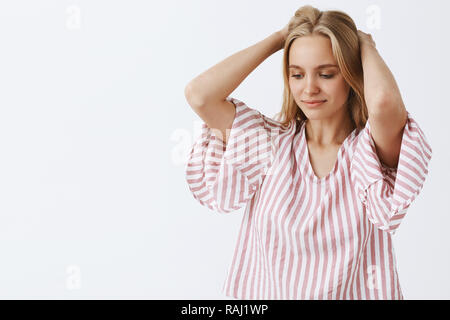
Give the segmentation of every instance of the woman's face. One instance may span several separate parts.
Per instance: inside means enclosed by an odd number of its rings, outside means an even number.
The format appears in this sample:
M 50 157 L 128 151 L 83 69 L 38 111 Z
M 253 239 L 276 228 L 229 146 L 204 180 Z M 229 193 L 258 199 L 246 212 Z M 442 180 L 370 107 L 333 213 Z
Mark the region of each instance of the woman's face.
M 289 55 L 289 86 L 295 101 L 308 119 L 322 119 L 331 117 L 337 113 L 345 111 L 344 109 L 349 93 L 350 87 L 345 80 L 342 75 L 332 52 L 331 41 L 327 36 L 314 35 L 301 37 L 294 40 L 290 48 Z M 312 106 L 304 102 L 311 100 L 325 100 L 327 101 L 317 106 Z

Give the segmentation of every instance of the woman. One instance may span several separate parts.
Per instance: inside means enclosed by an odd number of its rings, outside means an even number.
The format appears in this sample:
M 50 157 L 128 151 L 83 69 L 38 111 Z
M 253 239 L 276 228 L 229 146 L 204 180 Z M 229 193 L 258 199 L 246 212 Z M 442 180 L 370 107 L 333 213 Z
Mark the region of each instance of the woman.
M 201 135 L 192 148 L 186 169 L 187 182 L 194 197 L 203 205 L 218 212 L 227 213 L 246 206 L 236 248 L 223 288 L 227 296 L 242 299 L 403 299 L 397 271 L 392 238 L 412 201 L 417 197 L 425 181 L 432 150 L 418 124 L 406 110 L 394 78 L 377 51 L 371 36 L 358 30 L 350 17 L 341 11 L 321 11 L 310 6 L 299 8 L 286 27 L 254 45 L 231 56 L 192 80 L 186 89 L 186 98 L 193 109 L 204 121 Z M 263 60 L 280 49 L 284 49 L 283 70 L 285 84 L 284 97 L 279 121 L 271 119 L 237 99 L 228 96 Z

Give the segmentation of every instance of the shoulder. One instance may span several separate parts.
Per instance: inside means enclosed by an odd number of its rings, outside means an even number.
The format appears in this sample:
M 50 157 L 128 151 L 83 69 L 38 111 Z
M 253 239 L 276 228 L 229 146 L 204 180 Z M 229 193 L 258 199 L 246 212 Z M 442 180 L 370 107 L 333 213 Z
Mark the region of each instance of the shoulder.
M 273 135 L 279 134 L 294 133 L 296 130 L 296 120 L 292 119 L 288 125 L 284 126 L 281 122 L 274 119 L 261 112 L 256 109 L 251 107 L 241 100 L 231 97 L 227 97 L 227 100 L 233 103 L 236 107 L 236 120 L 243 118 L 251 119 L 255 119 L 259 120 L 260 125 L 262 126 Z

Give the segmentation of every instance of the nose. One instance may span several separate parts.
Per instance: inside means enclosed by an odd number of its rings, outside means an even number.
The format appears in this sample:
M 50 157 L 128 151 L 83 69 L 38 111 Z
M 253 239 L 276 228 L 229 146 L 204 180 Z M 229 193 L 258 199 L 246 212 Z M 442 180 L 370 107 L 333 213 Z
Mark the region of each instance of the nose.
M 304 90 L 306 94 L 310 95 L 318 93 L 320 90 L 314 78 L 310 76 L 305 78 L 305 85 Z

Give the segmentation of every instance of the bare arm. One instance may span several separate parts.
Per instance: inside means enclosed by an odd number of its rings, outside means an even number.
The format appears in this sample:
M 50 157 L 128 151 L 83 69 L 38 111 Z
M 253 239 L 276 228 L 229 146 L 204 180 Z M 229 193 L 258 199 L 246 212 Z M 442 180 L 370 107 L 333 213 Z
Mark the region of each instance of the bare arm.
M 376 49 L 375 43 L 370 35 L 359 30 L 358 33 L 360 37 L 361 55 L 364 77 L 364 94 L 369 116 L 368 120 L 371 128 L 371 134 L 373 138 L 380 161 L 390 168 L 396 168 L 398 164 L 401 148 L 403 132 L 407 121 L 407 112 L 398 87 L 394 77 L 390 70 Z
M 186 88 L 186 98 L 195 105 L 207 105 L 219 101 L 224 101 L 242 82 L 250 73 L 268 57 L 282 48 L 284 41 L 281 34 L 278 30 L 266 38 L 247 48 L 237 52 L 205 71 L 189 82 Z
M 360 39 L 361 57 L 363 67 L 364 79 L 364 95 L 369 114 L 375 114 L 383 110 L 378 110 L 381 108 L 380 101 L 384 102 L 387 100 L 393 101 L 397 104 L 395 108 L 403 108 L 402 105 L 403 104 L 399 88 L 393 75 L 383 59 L 380 55 L 376 48 L 376 45 L 371 36 L 371 35 L 358 30 L 358 34 Z
M 256 67 L 272 54 L 283 48 L 285 36 L 283 32 L 277 31 L 266 38 L 251 46 L 235 53 L 207 70 L 189 82 L 185 89 L 185 95 L 188 102 L 193 109 L 221 140 L 227 143 L 231 127 L 235 117 L 235 107 L 232 102 L 225 100 Z

